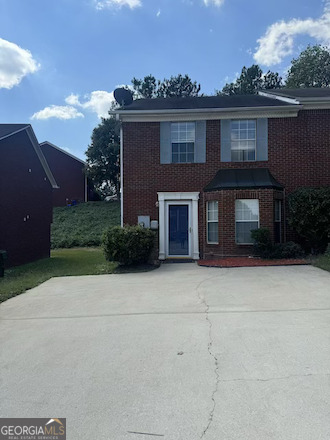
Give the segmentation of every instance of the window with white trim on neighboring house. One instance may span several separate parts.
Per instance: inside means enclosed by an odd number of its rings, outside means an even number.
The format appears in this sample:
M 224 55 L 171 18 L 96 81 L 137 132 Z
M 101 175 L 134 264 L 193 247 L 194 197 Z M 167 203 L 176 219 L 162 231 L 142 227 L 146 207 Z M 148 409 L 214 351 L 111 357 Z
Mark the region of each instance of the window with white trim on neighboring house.
M 193 163 L 195 158 L 195 122 L 176 122 L 171 124 L 171 134 L 172 156 L 172 163 Z
M 237 199 L 235 202 L 235 212 L 236 234 L 236 244 L 254 244 L 251 236 L 251 230 L 259 228 L 259 199 Z
M 231 120 L 231 159 L 233 162 L 236 161 L 244 162 L 245 161 L 256 161 L 256 120 L 250 120 Z
M 208 201 L 207 204 L 207 243 L 212 244 L 218 244 L 218 201 Z

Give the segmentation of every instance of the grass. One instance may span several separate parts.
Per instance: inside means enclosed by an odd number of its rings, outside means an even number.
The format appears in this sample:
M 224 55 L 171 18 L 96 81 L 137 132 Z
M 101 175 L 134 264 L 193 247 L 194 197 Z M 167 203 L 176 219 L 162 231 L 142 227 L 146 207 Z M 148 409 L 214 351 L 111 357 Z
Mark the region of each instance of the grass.
M 23 292 L 36 286 L 53 277 L 79 275 L 94 275 L 112 273 L 116 270 L 117 264 L 105 260 L 102 250 L 99 248 L 85 248 L 83 249 L 65 249 L 53 250 L 51 253 L 51 258 L 39 260 L 35 262 L 5 270 L 5 278 L 0 278 L 0 302 L 4 301 Z
M 317 259 L 313 261 L 313 265 L 317 267 L 330 272 L 330 254 L 325 254 L 315 258 Z
M 60 207 L 54 208 L 53 215 L 53 221 L 51 235 L 51 245 L 52 249 L 63 248 L 81 247 L 100 246 L 103 232 L 107 227 L 120 225 L 120 202 L 89 202 L 70 207 Z

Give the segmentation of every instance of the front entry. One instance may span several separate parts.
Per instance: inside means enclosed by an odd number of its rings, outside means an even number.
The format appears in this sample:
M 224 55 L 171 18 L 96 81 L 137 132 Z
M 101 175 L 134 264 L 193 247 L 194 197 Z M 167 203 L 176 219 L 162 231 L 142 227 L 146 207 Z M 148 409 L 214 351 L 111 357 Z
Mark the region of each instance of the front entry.
M 168 248 L 167 257 L 190 257 L 189 228 L 189 204 L 171 204 L 170 201 L 167 205 L 168 209 L 168 243 L 167 250 Z
M 198 260 L 199 256 L 198 225 L 198 206 L 199 192 L 158 192 L 159 220 L 159 259 L 162 260 L 176 258 L 182 258 Z

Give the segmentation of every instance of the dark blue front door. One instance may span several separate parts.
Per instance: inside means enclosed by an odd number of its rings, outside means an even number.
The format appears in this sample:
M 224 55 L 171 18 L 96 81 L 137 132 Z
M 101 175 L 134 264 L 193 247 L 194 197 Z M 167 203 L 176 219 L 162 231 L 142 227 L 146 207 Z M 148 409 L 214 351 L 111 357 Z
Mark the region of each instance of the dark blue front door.
M 169 250 L 168 254 L 171 256 L 188 256 L 189 254 L 188 225 L 189 225 L 188 212 L 188 205 L 169 205 Z

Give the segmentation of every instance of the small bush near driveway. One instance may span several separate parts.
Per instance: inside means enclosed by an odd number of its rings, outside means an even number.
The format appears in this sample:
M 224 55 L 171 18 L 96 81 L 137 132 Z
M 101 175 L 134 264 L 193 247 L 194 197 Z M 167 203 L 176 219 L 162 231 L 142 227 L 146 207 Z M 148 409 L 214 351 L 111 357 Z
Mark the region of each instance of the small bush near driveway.
M 103 236 L 103 248 L 107 260 L 114 261 L 126 266 L 147 263 L 150 256 L 154 241 L 155 233 L 149 229 L 145 229 L 140 226 L 126 226 L 124 227 L 113 227 L 106 230 Z
M 289 242 L 281 244 L 273 244 L 271 238 L 269 229 L 265 228 L 261 228 L 251 231 L 251 236 L 254 241 L 254 248 L 257 255 L 263 258 L 268 259 L 285 259 L 298 258 L 302 257 L 304 253 L 300 245 L 293 242 Z

